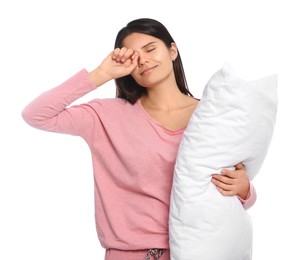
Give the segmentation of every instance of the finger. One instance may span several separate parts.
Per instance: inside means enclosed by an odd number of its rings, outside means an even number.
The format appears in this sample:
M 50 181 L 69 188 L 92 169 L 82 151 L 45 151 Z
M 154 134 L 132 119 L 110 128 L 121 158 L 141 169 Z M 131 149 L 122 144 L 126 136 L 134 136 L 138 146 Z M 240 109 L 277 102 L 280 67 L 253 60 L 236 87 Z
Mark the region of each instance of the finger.
M 217 190 L 224 196 L 232 196 L 236 194 L 232 191 L 229 191 L 221 189 L 222 188 L 217 187 Z
M 226 176 L 224 176 L 220 174 L 214 174 L 213 176 L 212 174 L 212 179 L 216 180 L 217 181 L 222 182 L 226 184 L 232 184 L 232 182 L 231 182 L 233 179 Z
M 138 60 L 139 56 L 139 53 L 135 51 L 134 51 L 133 56 L 132 54 L 131 58 L 133 61 L 135 60 Z
M 230 178 L 235 178 L 236 176 L 236 172 L 232 170 L 227 169 L 223 169 L 222 168 L 221 173 L 223 176 L 228 176 Z
M 120 48 L 115 48 L 117 49 L 113 49 L 115 50 L 113 51 L 111 56 L 113 60 L 117 60 L 115 59 L 117 58 L 120 51 Z
M 237 170 L 241 170 L 245 168 L 243 164 L 244 163 L 239 163 L 235 165 L 235 167 Z
M 122 58 L 125 53 L 126 53 L 127 49 L 128 48 L 122 47 L 118 53 L 116 59 L 116 61 L 121 61 Z
M 212 184 L 213 183 L 218 187 L 223 189 L 224 190 L 231 190 L 233 185 L 232 184 L 232 183 L 227 182 L 229 179 L 229 177 L 227 181 L 226 177 L 225 179 L 223 179 L 219 177 L 220 178 L 212 178 L 211 182 L 212 180 Z
M 129 59 L 131 59 L 132 54 L 133 56 L 134 51 L 131 49 L 127 49 L 126 51 L 121 58 L 121 62 L 124 62 L 128 60 Z
M 132 63 L 133 62 L 129 59 L 126 59 L 128 60 L 124 60 L 126 61 L 122 63 L 125 67 L 129 67 Z
M 118 62 L 119 62 L 126 51 L 127 49 L 124 47 L 120 48 L 122 49 L 118 48 L 114 49 L 112 56 L 112 59 Z
M 134 59 L 130 58 L 128 59 L 124 62 L 120 62 L 120 66 L 121 65 L 125 68 L 126 68 L 129 73 L 129 74 L 134 70 L 138 63 L 137 62 L 138 57 L 136 55 L 136 59 L 134 56 Z
M 139 55 L 137 52 L 133 52 L 135 53 L 131 56 L 131 63 L 136 67 L 138 65 L 138 61 Z

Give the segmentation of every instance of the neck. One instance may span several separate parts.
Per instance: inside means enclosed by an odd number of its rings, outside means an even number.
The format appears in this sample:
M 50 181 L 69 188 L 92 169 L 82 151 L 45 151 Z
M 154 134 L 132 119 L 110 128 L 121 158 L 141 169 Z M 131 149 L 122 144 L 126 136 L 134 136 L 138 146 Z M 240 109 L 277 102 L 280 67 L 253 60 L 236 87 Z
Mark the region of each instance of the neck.
M 149 88 L 146 95 L 141 98 L 141 101 L 144 106 L 152 109 L 168 111 L 177 108 L 182 105 L 182 104 L 184 100 L 187 96 L 180 92 L 177 85 L 175 84 L 171 84 L 173 85 L 165 86 L 158 86 L 154 88 Z

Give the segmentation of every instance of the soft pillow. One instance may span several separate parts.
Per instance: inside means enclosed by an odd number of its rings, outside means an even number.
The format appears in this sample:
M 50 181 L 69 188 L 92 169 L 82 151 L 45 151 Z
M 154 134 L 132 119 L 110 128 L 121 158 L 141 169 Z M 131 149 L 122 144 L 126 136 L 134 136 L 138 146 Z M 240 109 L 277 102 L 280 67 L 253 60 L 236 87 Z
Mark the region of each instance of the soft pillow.
M 236 196 L 223 196 L 211 182 L 211 174 L 220 172 L 221 168 L 231 168 L 239 162 L 243 162 L 251 180 L 258 174 L 268 150 L 272 135 L 276 117 L 277 107 L 277 74 L 253 81 L 246 81 L 237 77 L 233 72 L 229 64 L 225 63 L 223 67 L 213 75 L 205 87 L 202 98 L 192 116 L 181 141 L 175 166 L 171 197 L 170 216 L 170 247 L 172 260 L 250 260 L 252 253 L 252 230 L 251 219 Z

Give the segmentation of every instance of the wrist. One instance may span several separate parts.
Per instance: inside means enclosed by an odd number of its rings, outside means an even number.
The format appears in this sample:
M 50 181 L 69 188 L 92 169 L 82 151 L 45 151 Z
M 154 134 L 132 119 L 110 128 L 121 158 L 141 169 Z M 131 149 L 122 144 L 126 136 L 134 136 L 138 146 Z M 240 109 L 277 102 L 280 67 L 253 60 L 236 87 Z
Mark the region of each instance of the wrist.
M 98 67 L 90 72 L 89 73 L 89 78 L 91 82 L 92 82 L 98 87 L 102 85 L 106 82 L 112 79 L 111 78 L 107 73 L 106 73 Z
M 247 189 L 237 194 L 238 197 L 243 200 L 247 200 L 249 198 L 250 190 L 250 184 L 249 184 Z

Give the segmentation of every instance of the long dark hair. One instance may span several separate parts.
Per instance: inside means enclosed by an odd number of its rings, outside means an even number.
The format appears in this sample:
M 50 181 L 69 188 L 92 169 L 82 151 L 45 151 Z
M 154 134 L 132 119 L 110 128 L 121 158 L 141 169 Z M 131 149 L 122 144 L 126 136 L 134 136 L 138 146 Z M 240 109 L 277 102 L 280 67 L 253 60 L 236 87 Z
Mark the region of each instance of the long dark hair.
M 153 19 L 145 18 L 140 18 L 142 19 L 137 19 L 130 22 L 123 28 L 118 32 L 115 42 L 115 48 L 122 48 L 122 45 L 124 38 L 133 33 L 141 33 L 153 36 L 163 41 L 167 47 L 167 48 L 171 48 L 172 44 L 174 41 L 172 37 L 164 25 L 157 21 Z M 116 97 L 124 99 L 133 104 L 142 96 L 146 94 L 146 89 L 140 85 L 133 79 L 131 75 L 127 75 L 127 76 L 115 79 L 116 85 Z M 177 84 L 179 89 L 183 94 L 193 96 L 189 91 L 180 55 L 179 50 L 177 57 L 173 63 L 173 67 Z

